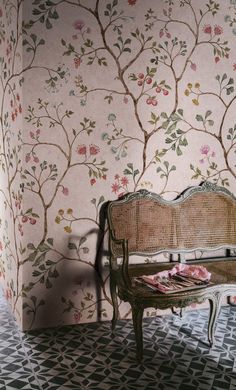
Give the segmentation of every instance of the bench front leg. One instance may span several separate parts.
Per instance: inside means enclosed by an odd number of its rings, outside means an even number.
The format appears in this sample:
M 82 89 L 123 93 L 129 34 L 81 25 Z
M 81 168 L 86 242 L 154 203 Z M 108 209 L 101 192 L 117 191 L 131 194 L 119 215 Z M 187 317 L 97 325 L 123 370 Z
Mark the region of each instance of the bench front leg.
M 140 361 L 141 361 L 143 354 L 143 335 L 142 326 L 143 314 L 144 308 L 138 304 L 134 303 L 131 304 L 132 310 L 132 315 L 134 331 L 135 335 L 136 345 L 136 352 L 137 360 Z
M 209 315 L 208 332 L 208 338 L 210 346 L 213 346 L 214 342 L 214 337 L 216 321 L 220 310 L 221 298 L 219 292 L 216 292 L 210 299 L 209 297 L 210 311 Z

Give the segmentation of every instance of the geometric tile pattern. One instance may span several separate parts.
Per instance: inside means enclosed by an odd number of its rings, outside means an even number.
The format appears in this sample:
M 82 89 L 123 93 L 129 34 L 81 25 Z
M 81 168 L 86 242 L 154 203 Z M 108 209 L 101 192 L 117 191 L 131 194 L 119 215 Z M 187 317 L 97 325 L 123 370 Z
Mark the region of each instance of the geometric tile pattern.
M 13 390 L 17 389 L 28 390 L 130 390 L 218 390 L 222 389 L 231 390 L 236 390 L 236 307 L 223 306 L 217 322 L 214 347 L 209 349 L 207 341 L 207 324 L 208 314 L 206 309 L 186 312 L 182 318 L 171 316 L 148 318 L 143 320 L 144 338 L 144 357 L 142 363 L 138 364 L 135 359 L 135 350 L 133 328 L 130 320 L 118 321 L 113 338 L 110 331 L 110 322 L 94 323 L 40 330 L 24 333 L 19 330 L 3 298 L 0 297 L 0 390 Z

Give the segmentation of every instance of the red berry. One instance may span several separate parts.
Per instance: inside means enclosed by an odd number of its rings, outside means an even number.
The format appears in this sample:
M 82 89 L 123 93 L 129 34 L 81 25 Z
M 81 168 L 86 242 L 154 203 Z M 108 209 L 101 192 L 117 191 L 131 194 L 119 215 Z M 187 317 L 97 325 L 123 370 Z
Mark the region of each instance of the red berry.
M 139 73 L 138 76 L 138 78 L 143 79 L 144 78 L 144 74 L 143 73 Z
M 143 81 L 142 80 L 138 80 L 137 84 L 140 86 L 144 85 L 143 84 Z
M 28 221 L 28 218 L 25 214 L 22 218 L 22 222 L 24 223 Z
M 36 219 L 32 218 L 30 218 L 30 224 L 34 225 L 36 223 Z
M 152 101 L 152 105 L 155 106 L 157 105 L 157 100 L 153 99 Z
M 148 84 L 151 84 L 152 82 L 152 78 L 150 77 L 149 76 L 146 80 L 147 85 Z
M 167 96 L 169 93 L 169 91 L 165 90 L 163 90 L 163 95 Z
M 152 99 L 150 98 L 149 97 L 146 101 L 146 102 L 148 105 L 152 104 Z
M 162 90 L 160 86 L 157 86 L 156 88 L 156 92 L 158 93 L 162 92 L 160 91 Z

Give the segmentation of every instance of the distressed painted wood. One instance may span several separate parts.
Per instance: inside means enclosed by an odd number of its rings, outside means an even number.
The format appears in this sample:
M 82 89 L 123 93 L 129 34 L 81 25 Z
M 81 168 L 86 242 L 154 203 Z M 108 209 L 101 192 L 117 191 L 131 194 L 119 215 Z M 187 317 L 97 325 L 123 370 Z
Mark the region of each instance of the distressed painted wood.
M 182 308 L 194 303 L 200 303 L 208 300 L 210 304 L 208 332 L 208 338 L 211 346 L 214 341 L 214 330 L 221 303 L 223 298 L 236 294 L 236 256 L 232 254 L 236 248 L 236 197 L 225 188 L 206 182 L 200 186 L 188 188 L 181 196 L 174 200 L 168 201 L 153 193 L 143 190 L 128 194 L 122 198 L 109 203 L 108 210 L 110 261 L 111 278 L 110 283 L 113 309 L 112 330 L 119 316 L 118 305 L 118 297 L 122 300 L 130 303 L 131 307 L 137 348 L 137 358 L 141 360 L 143 351 L 142 330 L 142 321 L 144 309 L 151 307 L 158 309 L 164 309 L 176 307 Z M 179 254 L 179 261 L 189 264 L 203 264 L 212 275 L 211 280 L 212 284 L 203 288 L 167 295 L 155 292 L 146 287 L 135 282 L 134 277 L 151 274 L 174 267 L 176 261 L 136 264 L 130 264 L 131 255 L 146 256 L 153 256 L 164 252 L 171 254 Z M 197 251 L 204 251 L 204 258 L 198 259 L 187 259 L 189 254 Z M 214 257 L 213 251 L 221 250 L 226 256 Z M 117 262 L 120 257 L 122 262 Z

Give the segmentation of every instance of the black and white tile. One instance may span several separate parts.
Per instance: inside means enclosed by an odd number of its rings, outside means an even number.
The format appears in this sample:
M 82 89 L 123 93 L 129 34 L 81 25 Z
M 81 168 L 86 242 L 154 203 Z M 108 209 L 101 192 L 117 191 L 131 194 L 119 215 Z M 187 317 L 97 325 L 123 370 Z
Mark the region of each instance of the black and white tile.
M 0 297 L 0 390 L 11 390 L 15 389 L 30 390 L 82 390 L 86 389 L 95 390 L 171 390 L 175 389 L 186 390 L 236 390 L 236 307 L 223 306 L 217 323 L 215 346 L 209 350 L 207 342 L 207 325 L 208 313 L 206 309 L 186 313 L 182 319 L 175 316 L 169 316 L 143 319 L 144 337 L 144 359 L 139 365 L 135 359 L 135 348 L 132 324 L 129 320 L 118 322 L 114 338 L 111 335 L 109 322 L 86 324 L 34 331 L 25 333 L 20 332 L 8 308 L 4 298 Z

